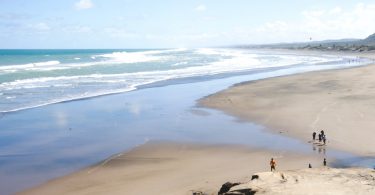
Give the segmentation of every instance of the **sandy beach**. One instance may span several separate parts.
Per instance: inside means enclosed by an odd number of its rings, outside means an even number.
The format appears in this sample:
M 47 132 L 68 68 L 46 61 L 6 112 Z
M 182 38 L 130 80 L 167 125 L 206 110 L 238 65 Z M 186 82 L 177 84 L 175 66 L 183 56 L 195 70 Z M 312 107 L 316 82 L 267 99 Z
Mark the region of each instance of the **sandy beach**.
M 310 162 L 314 167 L 320 167 L 322 163 L 320 157 L 295 153 L 295 154 L 279 151 L 272 151 L 260 149 L 252 149 L 243 146 L 225 145 L 212 145 L 152 142 L 145 144 L 126 153 L 116 155 L 94 166 L 89 167 L 76 173 L 51 181 L 39 186 L 21 193 L 20 194 L 93 194 L 168 194 L 172 195 L 181 194 L 185 194 L 190 195 L 194 192 L 200 191 L 209 194 L 217 194 L 222 184 L 228 181 L 235 182 L 248 182 L 254 172 L 265 171 L 269 171 L 269 161 L 272 156 L 277 160 L 277 171 L 284 170 L 306 168 Z
M 375 195 L 375 1 L 271 1 L 176 1 L 118 0 L 22 1 L 0 0 L 0 195 L 244 195 L 354 194 Z
M 351 152 L 366 156 L 370 156 L 375 154 L 375 142 L 373 141 L 375 124 L 373 117 L 375 114 L 375 89 L 374 85 L 375 77 L 375 65 L 361 67 L 337 70 L 321 71 L 274 78 L 242 83 L 220 92 L 202 99 L 200 102 L 201 105 L 216 109 L 221 110 L 241 118 L 255 122 L 264 126 L 273 132 L 297 138 L 306 141 L 312 140 L 312 132 L 323 130 L 326 132 L 329 147 Z M 374 59 L 375 54 L 361 54 Z

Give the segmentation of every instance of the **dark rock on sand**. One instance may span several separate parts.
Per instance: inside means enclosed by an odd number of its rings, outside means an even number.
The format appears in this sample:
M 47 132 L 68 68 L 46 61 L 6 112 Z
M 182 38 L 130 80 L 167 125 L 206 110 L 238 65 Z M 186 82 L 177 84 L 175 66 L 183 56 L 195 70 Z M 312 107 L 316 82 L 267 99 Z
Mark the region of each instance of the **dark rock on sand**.
M 252 175 L 252 176 L 251 180 L 258 179 L 259 179 L 259 175 Z
M 218 191 L 218 195 L 225 195 L 227 191 L 228 192 L 233 186 L 239 185 L 241 183 L 237 183 L 225 182 L 227 183 L 223 184 L 219 192 Z
M 238 189 L 240 190 L 235 190 L 222 194 L 225 195 L 254 195 L 256 192 L 250 189 Z

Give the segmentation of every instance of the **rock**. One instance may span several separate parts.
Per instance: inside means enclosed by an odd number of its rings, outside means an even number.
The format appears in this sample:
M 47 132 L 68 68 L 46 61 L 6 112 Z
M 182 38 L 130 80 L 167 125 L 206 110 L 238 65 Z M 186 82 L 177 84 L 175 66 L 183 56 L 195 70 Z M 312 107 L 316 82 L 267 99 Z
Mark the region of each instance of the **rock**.
M 234 190 L 223 194 L 224 195 L 253 195 L 257 192 L 255 191 L 254 191 L 249 188 L 245 189 Z
M 223 195 L 227 192 L 234 186 L 238 185 L 241 183 L 236 183 L 226 182 L 226 183 L 222 185 L 222 188 L 221 186 L 219 193 L 218 191 L 218 195 Z
M 259 179 L 259 175 L 252 175 L 251 180 L 258 179 Z

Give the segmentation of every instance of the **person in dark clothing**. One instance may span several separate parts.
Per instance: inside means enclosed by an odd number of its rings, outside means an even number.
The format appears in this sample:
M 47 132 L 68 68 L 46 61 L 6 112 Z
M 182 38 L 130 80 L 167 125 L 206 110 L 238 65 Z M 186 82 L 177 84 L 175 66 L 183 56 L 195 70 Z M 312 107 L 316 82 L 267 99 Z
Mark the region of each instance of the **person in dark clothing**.
M 276 162 L 272 157 L 270 162 L 271 170 L 271 171 L 275 171 L 276 163 Z
M 324 130 L 321 130 L 321 134 L 322 136 L 325 135 Z
M 313 132 L 312 137 L 313 135 L 313 140 L 315 140 L 316 136 L 316 132 Z
M 326 166 L 327 165 L 326 158 L 324 158 L 323 165 Z
M 312 168 L 312 166 L 309 162 L 309 166 L 307 167 Z
M 318 135 L 319 141 L 320 143 L 322 140 L 322 135 L 320 134 Z
M 325 146 L 326 142 L 326 136 L 325 135 L 321 136 L 324 137 L 322 139 Z

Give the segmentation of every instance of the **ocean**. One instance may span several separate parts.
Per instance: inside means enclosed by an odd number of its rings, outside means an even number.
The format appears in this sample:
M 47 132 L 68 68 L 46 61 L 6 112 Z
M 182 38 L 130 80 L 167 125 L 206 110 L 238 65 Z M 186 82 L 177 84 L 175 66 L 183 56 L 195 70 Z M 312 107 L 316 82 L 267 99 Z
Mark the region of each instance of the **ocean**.
M 165 81 L 170 84 L 179 79 L 193 78 L 208 78 L 208 76 L 229 76 L 233 74 L 245 74 L 249 71 L 256 70 L 308 65 L 323 66 L 335 64 L 344 64 L 353 57 L 341 57 L 326 55 L 296 55 L 255 51 L 250 50 L 213 48 L 191 49 L 178 49 L 138 50 L 133 49 L 115 50 L 92 49 L 66 50 L 0 50 L 0 112 L 5 113 L 61 102 L 135 90 L 145 85 Z

